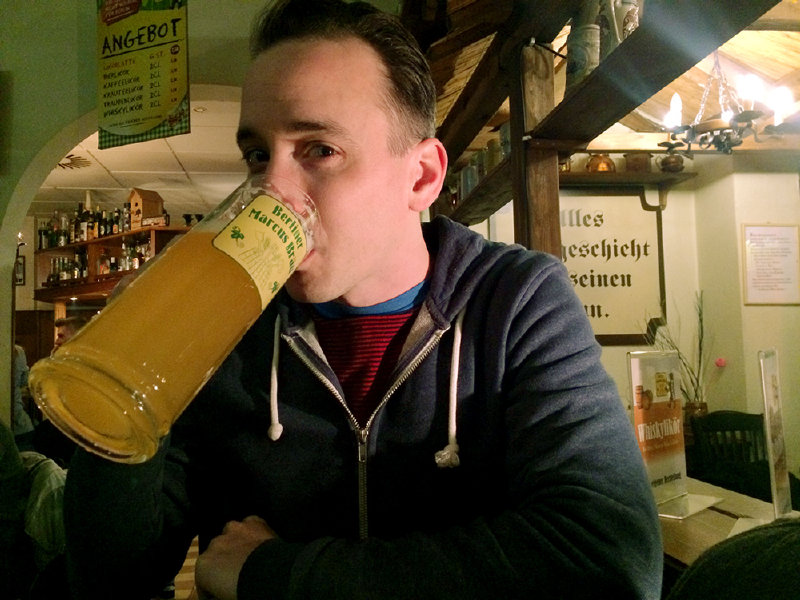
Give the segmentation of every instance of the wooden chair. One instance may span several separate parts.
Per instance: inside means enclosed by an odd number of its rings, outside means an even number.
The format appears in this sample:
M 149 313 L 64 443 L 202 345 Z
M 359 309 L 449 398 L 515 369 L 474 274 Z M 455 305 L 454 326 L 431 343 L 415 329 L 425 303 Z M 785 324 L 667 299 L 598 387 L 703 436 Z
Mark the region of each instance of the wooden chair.
M 690 423 L 697 448 L 698 467 L 701 472 L 715 467 L 720 461 L 747 464 L 767 460 L 767 455 L 763 415 L 724 410 L 712 412 L 706 415 L 693 417 Z
M 769 467 L 763 415 L 731 411 L 715 411 L 702 416 L 692 417 L 691 424 L 696 450 L 695 459 L 697 463 L 696 469 L 688 476 L 768 502 L 772 502 Z M 800 509 L 800 480 L 793 473 L 789 473 L 792 506 L 795 510 Z

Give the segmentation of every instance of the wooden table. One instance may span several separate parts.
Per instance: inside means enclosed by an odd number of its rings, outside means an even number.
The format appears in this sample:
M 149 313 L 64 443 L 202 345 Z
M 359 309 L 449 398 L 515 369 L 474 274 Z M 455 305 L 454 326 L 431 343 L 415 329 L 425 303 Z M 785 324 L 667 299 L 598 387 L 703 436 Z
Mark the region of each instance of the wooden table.
M 687 487 L 690 494 L 697 494 L 722 498 L 720 502 L 691 516 L 681 519 L 660 517 L 665 559 L 677 567 L 690 565 L 702 552 L 727 538 L 740 519 L 752 519 L 765 522 L 774 521 L 774 510 L 772 504 L 694 479 L 688 478 Z

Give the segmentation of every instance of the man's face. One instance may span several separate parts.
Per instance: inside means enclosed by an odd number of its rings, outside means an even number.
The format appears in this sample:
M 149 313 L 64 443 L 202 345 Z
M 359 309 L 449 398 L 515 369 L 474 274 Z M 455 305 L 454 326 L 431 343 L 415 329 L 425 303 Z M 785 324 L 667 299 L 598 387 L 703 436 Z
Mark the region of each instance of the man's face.
M 64 325 L 57 328 L 56 338 L 54 344 L 54 350 L 58 348 L 67 341 L 73 336 L 75 332 L 73 327 L 69 325 Z
M 372 48 L 360 40 L 349 38 L 338 40 L 288 40 L 260 54 L 252 64 L 243 87 L 238 143 L 251 172 L 289 179 L 304 189 L 316 204 L 320 216 L 313 249 L 288 282 L 287 289 L 294 298 L 308 302 L 339 301 L 360 307 L 387 300 L 421 281 L 421 277 L 407 286 L 404 280 L 409 278 L 407 252 L 419 243 L 419 212 L 410 207 L 413 185 L 420 172 L 414 144 L 404 155 L 391 154 L 387 142 L 396 125 L 390 117 L 385 104 L 388 82 L 383 65 Z

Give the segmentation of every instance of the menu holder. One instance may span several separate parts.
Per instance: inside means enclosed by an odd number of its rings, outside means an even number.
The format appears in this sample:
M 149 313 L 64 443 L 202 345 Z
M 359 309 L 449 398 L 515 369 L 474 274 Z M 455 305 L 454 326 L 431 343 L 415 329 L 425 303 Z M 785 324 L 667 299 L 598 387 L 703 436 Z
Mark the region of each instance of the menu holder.
M 683 519 L 708 508 L 723 500 L 718 497 L 687 493 L 678 497 L 658 504 L 658 512 L 660 517 L 679 519 Z
M 633 396 L 632 400 L 633 424 L 639 448 L 642 454 L 660 516 L 680 519 L 685 518 L 719 502 L 719 498 L 688 493 L 682 403 L 680 392 L 680 361 L 677 351 L 637 351 L 628 353 L 629 381 Z
M 776 349 L 769 349 L 758 352 L 762 384 L 762 392 L 764 404 L 765 426 L 765 436 L 769 463 L 770 479 L 773 505 L 776 519 L 792 513 L 791 495 L 782 417 L 782 408 L 780 390 L 780 379 L 778 365 L 778 354 Z

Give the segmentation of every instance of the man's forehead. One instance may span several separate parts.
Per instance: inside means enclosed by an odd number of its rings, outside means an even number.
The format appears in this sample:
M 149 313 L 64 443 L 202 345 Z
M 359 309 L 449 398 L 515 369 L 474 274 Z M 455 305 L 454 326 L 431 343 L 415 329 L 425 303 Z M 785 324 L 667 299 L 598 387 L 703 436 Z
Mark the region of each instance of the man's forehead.
M 242 87 L 242 104 L 259 104 L 267 97 L 270 101 L 290 107 L 299 106 L 301 110 L 313 109 L 315 102 L 323 101 L 332 95 L 341 95 L 343 99 L 363 98 L 386 93 L 390 86 L 388 71 L 378 53 L 368 44 L 360 39 L 350 37 L 338 39 L 303 38 L 281 42 L 265 50 L 251 62 Z

